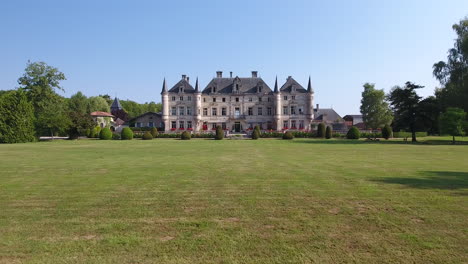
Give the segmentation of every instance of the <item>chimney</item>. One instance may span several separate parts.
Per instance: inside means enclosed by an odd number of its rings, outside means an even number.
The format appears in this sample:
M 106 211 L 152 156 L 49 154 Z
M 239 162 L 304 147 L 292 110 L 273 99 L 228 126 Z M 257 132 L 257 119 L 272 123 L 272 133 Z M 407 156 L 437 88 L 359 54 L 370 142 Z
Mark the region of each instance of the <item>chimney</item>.
M 186 75 L 184 74 L 182 74 L 182 79 L 185 80 L 186 79 Z
M 230 72 L 230 78 L 232 78 L 232 76 L 233 72 L 231 70 Z
M 316 109 L 318 113 L 319 110 L 319 104 L 316 104 Z
M 259 72 L 255 71 L 250 72 L 252 73 L 252 78 L 257 78 L 257 73 Z
M 217 78 L 222 78 L 222 71 L 217 71 L 216 74 L 217 74 Z

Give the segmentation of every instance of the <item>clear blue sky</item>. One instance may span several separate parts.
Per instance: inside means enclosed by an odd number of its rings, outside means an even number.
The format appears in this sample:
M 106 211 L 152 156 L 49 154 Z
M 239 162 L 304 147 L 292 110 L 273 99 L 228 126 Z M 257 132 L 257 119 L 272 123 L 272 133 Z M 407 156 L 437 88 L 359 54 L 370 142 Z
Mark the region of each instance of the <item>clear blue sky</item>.
M 251 70 L 256 70 L 272 88 L 276 74 L 281 83 L 289 74 L 305 86 L 310 74 L 316 94 L 315 101 L 323 107 L 333 107 L 341 115 L 358 113 L 363 82 L 372 82 L 387 91 L 394 85 L 400 85 L 409 80 L 427 86 L 419 94 L 426 96 L 432 94 L 438 83 L 432 76 L 432 64 L 446 58 L 447 50 L 453 46 L 454 34 L 450 26 L 468 14 L 468 1 L 411 0 L 377 1 L 256 1 L 252 0 L 232 1 L 211 0 L 204 1 L 28 1 L 3 1 L 0 8 L 0 89 L 11 89 L 17 86 L 17 80 L 24 70 L 27 60 L 44 61 L 65 73 L 68 80 L 63 82 L 66 97 L 80 90 L 87 95 L 108 94 L 139 102 L 160 101 L 161 82 L 165 76 L 170 86 L 180 79 L 180 74 L 187 74 L 194 82 L 197 75 L 203 88 L 215 74 L 215 70 L 233 71 L 234 75 L 249 76 Z

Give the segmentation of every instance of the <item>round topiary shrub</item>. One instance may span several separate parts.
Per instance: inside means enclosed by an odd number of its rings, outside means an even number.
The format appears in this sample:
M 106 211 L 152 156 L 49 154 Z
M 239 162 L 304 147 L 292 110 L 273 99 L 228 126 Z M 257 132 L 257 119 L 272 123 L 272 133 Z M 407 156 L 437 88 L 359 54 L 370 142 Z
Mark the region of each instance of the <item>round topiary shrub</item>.
M 124 140 L 129 140 L 133 139 L 133 131 L 128 127 L 124 127 L 122 130 L 121 135 L 121 139 Z
M 190 140 L 191 138 L 191 133 L 187 131 L 184 131 L 181 135 L 180 139 L 183 140 Z
M 113 133 L 112 138 L 114 140 L 120 140 L 121 139 L 121 135 L 117 133 Z
M 154 138 L 158 137 L 159 133 L 157 129 L 157 128 L 154 127 L 150 129 L 152 130 L 150 131 L 153 138 Z
M 86 134 L 86 137 L 91 138 L 91 129 L 87 128 L 89 129 L 86 129 L 86 133 L 85 131 Z
M 142 139 L 143 140 L 152 140 L 153 138 L 153 137 L 150 131 L 147 131 L 143 134 Z
M 360 137 L 360 133 L 358 129 L 359 128 L 357 128 L 353 126 L 354 127 L 352 127 L 348 130 L 347 135 L 346 134 L 347 139 L 359 139 Z
M 325 136 L 326 130 L 325 125 L 324 123 L 320 123 L 317 128 L 317 137 L 322 138 L 326 137 Z
M 329 126 L 326 127 L 325 138 L 327 139 L 331 139 L 332 137 L 332 128 Z
M 112 133 L 110 129 L 108 128 L 104 128 L 100 131 L 99 136 L 99 138 L 102 140 L 111 140 L 112 138 Z
M 391 126 L 387 124 L 386 124 L 382 130 L 382 137 L 386 139 L 387 140 L 393 136 L 393 132 Z
M 216 130 L 215 139 L 218 140 L 222 140 L 224 137 L 224 132 L 221 127 L 222 126 L 217 126 Z
M 292 140 L 294 138 L 292 133 L 289 131 L 288 131 L 284 133 L 282 137 L 282 139 L 288 140 Z
M 257 140 L 259 137 L 260 139 L 260 134 L 259 130 L 255 129 L 254 130 L 252 134 L 252 139 Z

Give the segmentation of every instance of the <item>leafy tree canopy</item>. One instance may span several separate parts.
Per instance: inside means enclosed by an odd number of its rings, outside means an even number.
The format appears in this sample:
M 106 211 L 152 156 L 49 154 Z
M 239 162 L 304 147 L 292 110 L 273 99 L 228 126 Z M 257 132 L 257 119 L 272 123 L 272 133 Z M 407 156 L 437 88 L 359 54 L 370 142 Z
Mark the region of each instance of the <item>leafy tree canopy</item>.
M 388 104 L 385 100 L 385 94 L 383 90 L 375 89 L 375 84 L 365 83 L 363 87 L 364 87 L 364 91 L 362 92 L 362 96 L 360 110 L 363 116 L 363 120 L 367 127 L 375 129 L 380 128 L 392 122 L 393 116 Z

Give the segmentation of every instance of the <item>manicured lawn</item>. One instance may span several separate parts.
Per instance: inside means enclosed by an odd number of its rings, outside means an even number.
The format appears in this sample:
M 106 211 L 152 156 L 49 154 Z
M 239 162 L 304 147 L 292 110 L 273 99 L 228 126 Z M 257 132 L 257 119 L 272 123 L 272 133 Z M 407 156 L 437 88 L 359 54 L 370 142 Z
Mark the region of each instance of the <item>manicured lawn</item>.
M 0 263 L 30 262 L 35 263 L 348 263 L 468 263 L 468 146 L 454 145 L 401 144 L 397 141 L 376 143 L 299 139 L 288 141 L 272 139 L 250 140 L 160 140 L 107 141 L 91 140 L 44 142 L 27 144 L 0 145 Z

